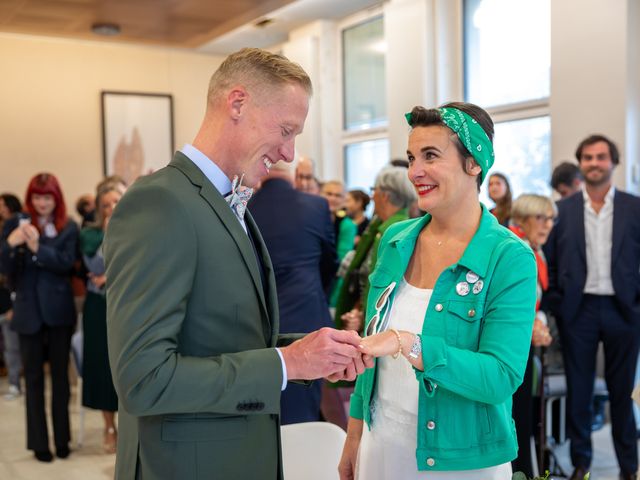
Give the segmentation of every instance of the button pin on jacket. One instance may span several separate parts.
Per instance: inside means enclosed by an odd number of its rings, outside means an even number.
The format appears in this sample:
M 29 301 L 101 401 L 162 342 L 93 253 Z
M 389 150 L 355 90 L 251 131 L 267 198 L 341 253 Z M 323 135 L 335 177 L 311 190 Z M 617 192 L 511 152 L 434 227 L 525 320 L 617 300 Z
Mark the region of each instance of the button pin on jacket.
M 456 286 L 456 290 L 457 294 L 461 296 L 465 296 L 469 294 L 470 290 L 470 285 L 466 282 L 459 282 Z
M 467 282 L 472 284 L 478 281 L 479 277 L 476 273 L 472 271 L 468 271 L 465 278 Z
M 479 294 L 482 290 L 484 286 L 484 282 L 482 280 L 478 280 L 473 286 L 473 288 L 472 290 L 474 294 Z

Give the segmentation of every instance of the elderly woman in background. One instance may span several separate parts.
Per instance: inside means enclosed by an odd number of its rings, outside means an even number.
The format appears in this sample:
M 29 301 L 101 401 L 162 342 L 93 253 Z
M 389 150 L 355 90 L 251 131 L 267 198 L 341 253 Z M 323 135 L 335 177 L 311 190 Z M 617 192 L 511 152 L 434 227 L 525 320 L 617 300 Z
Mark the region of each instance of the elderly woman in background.
M 517 439 L 511 416 L 511 397 L 522 381 L 530 341 L 535 302 L 535 262 L 532 251 L 499 223 L 478 200 L 479 186 L 493 163 L 493 123 L 486 111 L 469 103 L 450 103 L 434 110 L 416 106 L 406 117 L 411 127 L 407 153 L 410 164 L 408 175 L 419 197 L 419 207 L 428 215 L 391 226 L 381 239 L 377 263 L 370 278 L 370 292 L 367 301 L 365 336 L 360 344 L 363 354 L 377 357 L 374 367 L 359 376 L 351 400 L 348 432 L 339 469 L 341 479 L 400 479 L 511 480 L 511 461 L 517 456 Z
M 51 379 L 51 412 L 56 453 L 59 458 L 69 457 L 70 426 L 68 406 L 70 394 L 68 371 L 71 336 L 76 323 L 76 314 L 70 278 L 76 254 L 78 231 L 76 224 L 68 218 L 62 190 L 56 176 L 42 172 L 31 179 L 25 197 L 25 205 L 30 218 L 13 217 L 4 226 L 1 248 L 1 264 L 10 279 L 16 294 L 13 310 L 12 328 L 18 333 L 26 386 L 27 449 L 34 451 L 36 459 L 43 462 L 52 462 L 53 456 L 50 450 L 45 409 L 44 364 L 49 362 Z
M 550 197 L 533 194 L 522 194 L 513 204 L 511 214 L 511 223 L 510 230 L 529 245 L 533 251 L 536 259 L 537 269 L 537 294 L 536 311 L 533 328 L 533 332 L 527 365 L 523 382 L 513 397 L 513 416 L 516 426 L 519 446 L 518 457 L 513 463 L 513 471 L 521 471 L 529 477 L 533 476 L 532 454 L 530 438 L 533 432 L 533 424 L 532 419 L 534 412 L 532 392 L 534 379 L 533 370 L 533 347 L 548 346 L 552 340 L 547 323 L 546 314 L 540 310 L 540 301 L 543 293 L 548 287 L 547 263 L 541 248 L 546 242 L 553 226 L 554 219 L 557 214 L 557 207 Z
M 111 454 L 116 452 L 117 435 L 114 416 L 118 406 L 118 399 L 113 383 L 109 363 L 107 346 L 106 309 L 106 281 L 104 259 L 102 252 L 102 242 L 110 218 L 116 205 L 123 195 L 117 183 L 101 183 L 98 187 L 96 195 L 96 214 L 95 223 L 83 228 L 80 234 L 80 247 L 84 263 L 88 271 L 87 292 L 83 313 L 83 383 L 82 402 L 84 406 L 102 411 L 105 424 L 103 440 L 103 451 Z

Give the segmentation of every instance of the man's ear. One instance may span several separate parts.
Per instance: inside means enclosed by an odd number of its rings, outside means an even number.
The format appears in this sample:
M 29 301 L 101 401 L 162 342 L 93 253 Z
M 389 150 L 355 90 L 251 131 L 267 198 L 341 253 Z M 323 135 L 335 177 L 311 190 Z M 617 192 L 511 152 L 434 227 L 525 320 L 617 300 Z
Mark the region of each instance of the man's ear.
M 243 113 L 247 103 L 249 95 L 244 87 L 240 86 L 232 87 L 227 96 L 227 105 L 229 113 L 231 117 L 234 121 L 238 121 Z

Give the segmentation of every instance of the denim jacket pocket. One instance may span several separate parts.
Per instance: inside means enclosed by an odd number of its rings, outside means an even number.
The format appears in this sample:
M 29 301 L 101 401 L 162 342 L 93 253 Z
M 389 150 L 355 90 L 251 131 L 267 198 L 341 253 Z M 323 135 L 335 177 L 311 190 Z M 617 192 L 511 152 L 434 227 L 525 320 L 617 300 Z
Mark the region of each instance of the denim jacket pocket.
M 451 314 L 452 326 L 446 330 L 451 331 L 453 338 L 450 339 L 457 347 L 469 349 L 473 351 L 477 351 L 481 331 L 484 305 L 476 299 L 470 299 L 468 300 L 453 300 L 449 301 L 448 310 Z

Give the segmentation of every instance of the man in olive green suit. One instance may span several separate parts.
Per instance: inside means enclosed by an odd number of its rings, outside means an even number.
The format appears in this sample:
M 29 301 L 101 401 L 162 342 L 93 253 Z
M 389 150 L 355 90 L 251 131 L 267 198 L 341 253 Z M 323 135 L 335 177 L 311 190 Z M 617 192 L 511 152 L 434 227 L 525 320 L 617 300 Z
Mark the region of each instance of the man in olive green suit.
M 292 161 L 295 136 L 302 131 L 312 85 L 304 70 L 281 56 L 256 49 L 244 49 L 228 57 L 211 78 L 205 117 L 193 144 L 185 146 L 165 169 L 137 181 L 122 199 L 110 221 L 105 242 L 108 285 L 108 341 L 111 366 L 120 402 L 119 434 L 116 473 L 117 479 L 274 479 L 282 477 L 278 419 L 280 394 L 289 379 L 353 379 L 371 361 L 358 354 L 358 335 L 325 328 L 297 340 L 278 335 L 278 309 L 272 265 L 258 229 L 249 214 L 243 215 L 246 190 L 231 181 L 237 176 L 247 187 L 255 186 L 277 160 Z M 285 205 L 273 205 L 274 209 L 286 209 Z

